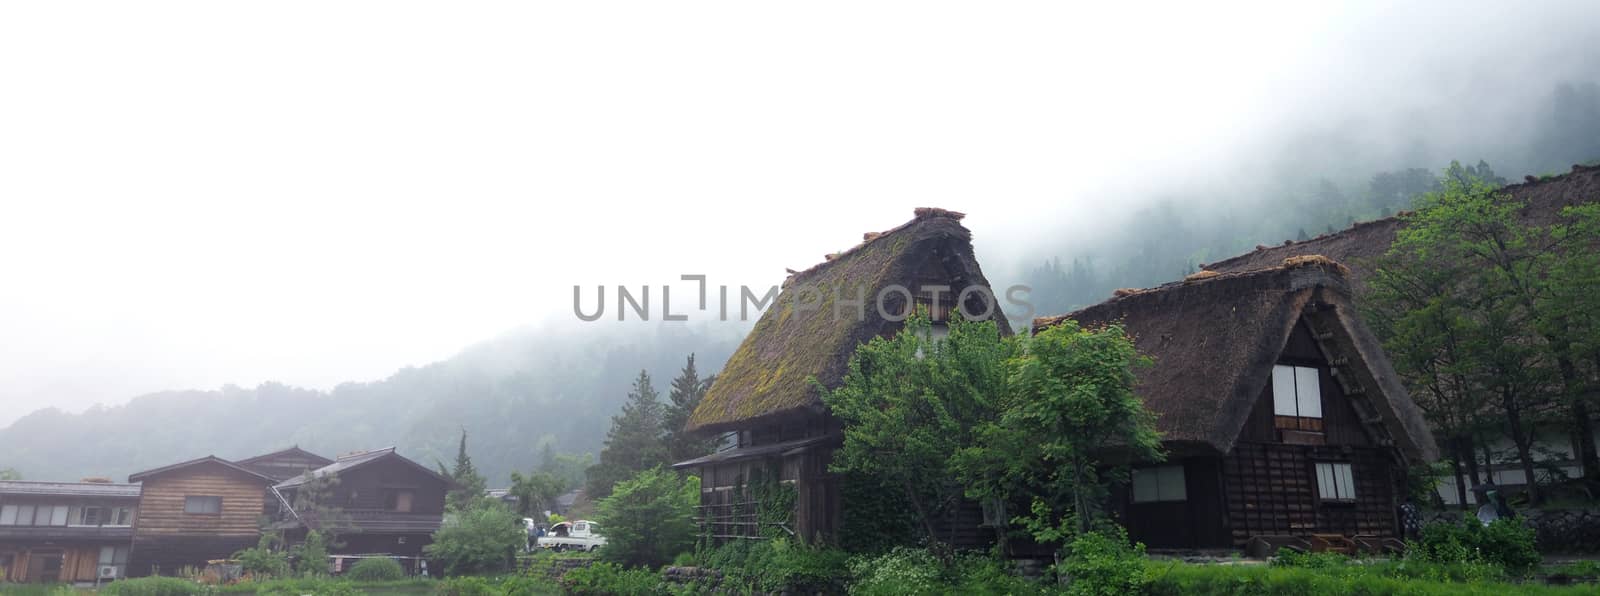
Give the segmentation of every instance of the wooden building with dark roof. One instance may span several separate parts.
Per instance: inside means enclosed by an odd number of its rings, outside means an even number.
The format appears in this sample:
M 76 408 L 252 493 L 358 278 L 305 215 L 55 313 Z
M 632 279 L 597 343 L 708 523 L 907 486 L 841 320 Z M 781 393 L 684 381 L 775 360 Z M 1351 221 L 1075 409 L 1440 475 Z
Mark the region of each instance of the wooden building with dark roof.
M 274 478 L 214 455 L 201 458 L 132 474 L 128 482 L 142 484 L 137 516 L 133 528 L 133 545 L 128 571 L 129 576 L 178 575 L 184 567 L 204 568 L 208 560 L 230 558 L 234 552 L 257 545 L 260 534 L 260 521 L 277 506 L 268 494 Z
M 1209 272 L 1148 290 L 1123 291 L 1112 300 L 1065 315 L 1034 320 L 1035 330 L 1073 319 L 1086 326 L 1121 324 L 1154 365 L 1137 370 L 1137 394 L 1154 414 L 1170 455 L 1167 463 L 1135 467 L 1130 485 L 1115 492 L 1113 509 L 1133 538 L 1155 548 L 1236 548 L 1258 546 L 1270 551 L 1283 544 L 1384 548 L 1399 534 L 1396 511 L 1404 497 L 1404 473 L 1409 465 L 1436 459 L 1436 449 L 1420 409 L 1412 402 L 1376 339 L 1360 319 L 1352 302 L 1347 267 L 1320 256 L 1290 258 L 1271 267 L 1232 273 Z
M 296 445 L 285 449 L 237 461 L 237 464 L 279 481 L 291 479 L 310 471 L 332 464 L 335 461 L 300 448 Z
M 776 299 L 736 350 L 690 418 L 688 431 L 731 435 L 731 448 L 697 459 L 676 463 L 675 468 L 697 471 L 702 481 L 701 518 L 708 533 L 719 540 L 761 536 L 760 521 L 748 484 L 764 478 L 792 485 L 796 491 L 795 512 L 782 529 L 804 540 L 830 540 L 839 525 L 842 506 L 837 477 L 827 470 L 834 449 L 843 442 L 840 423 L 830 416 L 809 378 L 831 387 L 840 381 L 857 346 L 874 337 L 895 334 L 912 308 L 920 304 L 930 312 L 937 328 L 957 308 L 970 319 L 994 319 L 1006 334 L 1011 331 L 973 253 L 970 231 L 961 224 L 962 214 L 940 209 L 915 209 L 913 220 L 885 232 L 865 234 L 859 246 L 827 256 L 823 263 L 789 276 Z
M 64 482 L 0 481 L 0 583 L 92 583 L 125 577 L 132 537 L 132 528 L 140 496 L 140 485 L 116 484 L 105 481 Z
M 271 527 L 283 531 L 286 542 L 301 543 L 310 529 L 331 530 L 338 534 L 338 543 L 329 549 L 330 554 L 389 555 L 406 558 L 401 561 L 414 571 L 423 547 L 431 542 L 432 535 L 441 526 L 447 493 L 453 485 L 450 479 L 397 453 L 393 447 L 343 454 L 327 465 L 276 484 L 272 489 L 280 496 L 281 506 Z M 329 505 L 340 510 L 341 520 L 318 520 L 316 511 L 298 511 L 293 508 L 297 495 L 312 479 L 334 478 L 326 497 Z

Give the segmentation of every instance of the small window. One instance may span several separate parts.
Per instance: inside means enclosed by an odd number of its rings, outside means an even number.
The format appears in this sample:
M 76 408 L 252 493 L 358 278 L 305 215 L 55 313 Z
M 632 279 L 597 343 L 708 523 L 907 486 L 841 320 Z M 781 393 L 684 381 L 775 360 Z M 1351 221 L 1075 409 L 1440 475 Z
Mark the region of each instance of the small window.
M 1133 469 L 1132 477 L 1133 503 L 1178 502 L 1186 500 L 1186 484 L 1183 465 L 1168 465 Z
M 18 515 L 18 505 L 5 505 L 0 507 L 0 525 L 10 526 L 17 525 Z
M 184 512 L 188 514 L 217 514 L 221 513 L 221 504 L 222 498 L 219 496 L 186 496 Z
M 132 525 L 134 508 L 130 507 L 120 507 L 115 510 L 115 517 L 113 521 L 107 521 L 108 525 L 127 526 Z
M 1275 415 L 1306 418 L 1322 418 L 1319 369 L 1310 367 L 1275 365 L 1273 371 L 1273 398 Z
M 1005 503 L 1001 499 L 995 498 L 992 498 L 983 500 L 982 507 L 983 521 L 979 527 L 1006 527 L 1009 522 L 1006 512 Z
M 1348 463 L 1316 463 L 1316 469 L 1318 492 L 1321 499 L 1327 501 L 1352 501 L 1356 499 L 1353 480 L 1352 465 Z
M 19 505 L 17 508 L 17 515 L 15 525 L 24 526 L 29 526 L 34 525 L 35 509 L 35 505 Z
M 102 507 L 86 506 L 79 511 L 78 519 L 75 521 L 79 525 L 94 526 L 102 524 Z
M 413 491 L 409 490 L 390 490 L 386 492 L 386 510 L 394 512 L 412 512 Z

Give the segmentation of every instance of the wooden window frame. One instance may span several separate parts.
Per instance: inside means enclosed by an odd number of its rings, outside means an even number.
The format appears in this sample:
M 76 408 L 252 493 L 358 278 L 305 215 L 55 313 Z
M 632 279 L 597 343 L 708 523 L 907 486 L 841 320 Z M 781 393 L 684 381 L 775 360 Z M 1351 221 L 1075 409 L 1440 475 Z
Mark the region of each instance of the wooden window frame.
M 223 511 L 223 497 L 215 495 L 185 495 L 184 500 L 184 515 L 221 515 Z M 195 511 L 191 510 L 190 503 L 192 499 L 199 503 L 201 499 L 208 500 L 215 500 L 216 504 L 216 511 Z
M 1358 501 L 1360 496 L 1356 488 L 1354 462 L 1346 460 L 1312 460 L 1311 470 L 1312 482 L 1316 490 L 1317 501 L 1321 504 L 1347 506 L 1354 506 Z M 1323 482 L 1320 470 L 1321 466 L 1330 466 L 1330 476 L 1334 481 L 1333 491 L 1334 497 L 1323 497 Z M 1341 467 L 1348 470 L 1348 498 L 1338 496 L 1340 492 L 1339 475 Z

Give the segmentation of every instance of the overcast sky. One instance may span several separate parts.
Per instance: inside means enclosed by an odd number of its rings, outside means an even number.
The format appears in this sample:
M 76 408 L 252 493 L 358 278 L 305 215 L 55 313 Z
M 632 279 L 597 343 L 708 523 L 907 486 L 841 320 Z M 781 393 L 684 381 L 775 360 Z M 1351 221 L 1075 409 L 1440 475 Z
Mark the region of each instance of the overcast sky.
M 1441 102 L 1500 114 L 1597 62 L 1600 4 L 1438 3 L 1393 13 L 1377 5 L 1318 9 L 1280 5 L 1093 8 L 1077 3 L 502 3 L 474 2 L 68 3 L 43 1 L 0 4 L 0 425 L 38 407 L 119 403 L 142 392 L 274 381 L 323 388 L 441 359 L 514 327 L 570 320 L 573 284 L 660 285 L 687 273 L 709 274 L 712 284 L 764 286 L 908 217 L 917 205 L 966 211 L 981 259 L 992 268 L 1020 258 L 1037 239 L 1104 216 L 1136 198 L 1106 195 L 1104 189 L 1178 184 L 1236 170 L 1284 129 L 1359 124 L 1379 144 L 1393 114 L 1426 113 Z

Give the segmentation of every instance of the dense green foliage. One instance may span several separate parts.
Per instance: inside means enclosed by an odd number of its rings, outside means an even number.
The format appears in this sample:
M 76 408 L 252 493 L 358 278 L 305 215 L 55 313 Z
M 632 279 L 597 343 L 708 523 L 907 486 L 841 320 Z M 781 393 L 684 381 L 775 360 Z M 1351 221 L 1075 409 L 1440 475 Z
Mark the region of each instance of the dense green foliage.
M 908 320 L 904 329 L 890 338 L 876 337 L 857 349 L 837 390 L 821 392 L 833 415 L 844 423 L 844 444 L 834 455 L 831 470 L 870 476 L 896 491 L 915 513 L 926 542 L 937 545 L 948 539 L 937 532 L 934 525 L 964 497 L 964 486 L 952 481 L 959 476 L 954 455 L 977 444 L 977 425 L 998 418 L 998 404 L 1006 383 L 1006 364 L 1016 351 L 1016 342 L 1002 337 L 994 322 L 965 322 L 958 317 L 949 324 L 949 337 L 935 341 L 929 320 L 921 313 Z
M 1124 534 L 1119 530 L 1112 532 L 1085 532 L 1076 536 L 1067 546 L 1067 556 L 1056 568 L 1057 573 L 1067 580 L 1067 594 L 1074 596 L 1118 596 L 1139 592 L 1145 584 L 1145 552 L 1142 544 L 1130 544 Z
M 1453 163 L 1444 176 L 1440 190 L 1423 196 L 1377 267 L 1363 302 L 1366 313 L 1414 397 L 1434 425 L 1456 466 L 1458 491 L 1479 483 L 1475 446 L 1504 435 L 1515 447 L 1514 459 L 1528 478 L 1541 478 L 1535 459 L 1534 428 L 1552 420 L 1580 421 L 1573 426 L 1581 457 L 1594 469 L 1593 428 L 1587 422 L 1594 407 L 1594 389 L 1600 370 L 1600 352 L 1586 349 L 1595 332 L 1600 299 L 1592 289 L 1600 263 L 1594 253 L 1600 242 L 1600 210 L 1593 205 L 1565 211 L 1562 220 L 1546 227 L 1523 224 L 1517 213 L 1525 206 L 1469 168 Z M 1534 501 L 1540 500 L 1543 491 L 1538 483 L 1529 487 Z M 1458 463 L 1467 463 L 1465 479 Z
M 101 588 L 98 593 L 110 596 L 186 596 L 207 594 L 207 588 L 193 581 L 181 578 L 156 576 L 150 577 L 119 580 Z
M 1536 547 L 1534 531 L 1513 519 L 1500 519 L 1486 526 L 1471 519 L 1455 523 L 1435 523 L 1425 526 L 1418 540 L 1409 546 L 1407 557 L 1414 560 L 1433 563 L 1481 563 L 1495 566 L 1512 575 L 1525 575 L 1543 561 Z
M 366 582 L 399 580 L 404 578 L 405 574 L 404 570 L 398 562 L 386 557 L 373 557 L 359 560 L 349 570 L 345 572 L 344 577 L 354 581 Z
M 562 576 L 561 587 L 569 593 L 580 594 L 600 594 L 620 596 L 645 596 L 662 592 L 660 575 L 647 569 L 639 568 L 629 568 L 619 564 L 607 562 L 599 562 L 572 570 Z
M 565 479 L 555 473 L 546 471 L 538 471 L 526 476 L 518 472 L 512 472 L 511 479 L 510 494 L 517 497 L 516 511 L 524 517 L 539 517 L 541 513 L 555 508 L 556 499 L 568 489 L 569 485 Z
M 607 560 L 632 565 L 657 566 L 672 561 L 675 556 L 693 548 L 697 530 L 692 514 L 700 499 L 700 483 L 697 477 L 680 475 L 662 468 L 652 468 L 616 485 L 611 494 L 597 503 L 595 519 L 607 541 L 599 553 Z
M 327 575 L 329 571 L 328 546 L 323 531 L 313 530 L 308 532 L 303 542 L 294 548 L 294 571 L 303 577 L 313 577 Z
M 279 538 L 273 533 L 264 533 L 259 540 L 257 546 L 234 553 L 233 558 L 239 561 L 244 572 L 258 578 L 284 577 L 289 575 L 290 565 L 288 554 L 281 549 L 275 548 Z
M 851 579 L 848 592 L 853 595 L 879 596 L 953 594 L 1003 594 L 1015 596 L 1046 593 L 1044 586 L 1010 574 L 1003 563 L 989 556 L 975 553 L 958 553 L 950 565 L 941 564 L 927 549 L 899 547 L 882 554 L 856 557 L 849 561 Z
M 443 564 L 445 573 L 452 575 L 493 573 L 507 570 L 514 560 L 515 554 L 525 545 L 527 536 L 518 516 L 503 505 L 492 500 L 480 499 L 475 505 L 463 511 L 453 511 L 424 550 L 428 557 Z
M 1329 596 L 1353 594 L 1384 594 L 1430 596 L 1470 595 L 1503 596 L 1510 594 L 1557 595 L 1594 593 L 1593 587 L 1557 587 L 1532 584 L 1506 584 L 1472 576 L 1451 576 L 1452 570 L 1438 566 L 1398 564 L 1351 564 L 1334 568 L 1315 568 L 1250 565 L 1197 565 L 1153 562 L 1148 565 L 1146 585 L 1142 593 L 1154 596 L 1233 596 Z
M 800 593 L 837 592 L 843 579 L 848 576 L 847 566 L 849 555 L 836 549 L 811 546 L 785 539 L 734 541 L 698 554 L 699 564 L 723 571 L 727 585 L 767 592 L 777 592 L 789 589 Z

